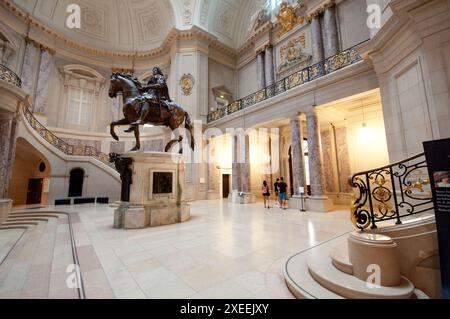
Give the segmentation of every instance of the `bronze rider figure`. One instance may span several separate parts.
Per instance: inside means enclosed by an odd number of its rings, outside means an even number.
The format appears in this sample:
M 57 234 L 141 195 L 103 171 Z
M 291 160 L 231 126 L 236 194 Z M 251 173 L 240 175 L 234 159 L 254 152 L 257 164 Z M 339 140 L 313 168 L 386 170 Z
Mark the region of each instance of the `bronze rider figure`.
M 137 121 L 132 123 L 129 129 L 125 130 L 126 133 L 133 132 L 134 127 L 141 125 L 145 123 L 145 119 L 150 109 L 151 104 L 159 105 L 159 115 L 161 115 L 162 107 L 162 102 L 171 102 L 168 87 L 164 75 L 159 67 L 153 67 L 153 76 L 149 80 L 146 86 L 142 89 L 144 93 L 142 97 L 142 106 L 140 110 L 140 117 Z

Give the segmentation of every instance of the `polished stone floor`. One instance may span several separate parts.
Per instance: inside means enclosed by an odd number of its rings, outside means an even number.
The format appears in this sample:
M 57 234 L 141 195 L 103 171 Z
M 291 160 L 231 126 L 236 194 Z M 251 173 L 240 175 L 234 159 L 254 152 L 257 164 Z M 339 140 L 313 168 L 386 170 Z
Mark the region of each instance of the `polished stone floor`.
M 107 206 L 84 205 L 80 206 L 57 208 L 74 213 L 72 217 L 75 236 L 87 298 L 294 298 L 284 284 L 283 269 L 286 259 L 295 253 L 340 235 L 353 229 L 347 207 L 328 214 L 275 209 L 265 210 L 262 203 L 246 205 L 233 205 L 221 200 L 193 202 L 191 210 L 192 219 L 186 223 L 141 230 L 117 230 L 112 228 L 113 218 L 113 209 Z

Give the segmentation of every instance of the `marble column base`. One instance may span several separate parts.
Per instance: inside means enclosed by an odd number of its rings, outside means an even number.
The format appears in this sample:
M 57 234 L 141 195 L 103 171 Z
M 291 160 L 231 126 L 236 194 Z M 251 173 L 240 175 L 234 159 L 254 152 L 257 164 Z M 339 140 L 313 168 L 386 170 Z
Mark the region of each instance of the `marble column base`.
M 211 200 L 218 199 L 220 198 L 218 192 L 214 191 L 208 191 L 206 195 L 207 200 Z
M 334 206 L 332 200 L 329 198 L 325 196 L 312 196 L 307 198 L 306 203 L 307 209 L 308 211 L 317 212 L 330 212 L 334 210 Z
M 288 204 L 289 209 L 295 209 L 300 210 L 303 208 L 305 211 L 306 209 L 306 202 L 307 196 L 304 196 L 303 199 L 303 207 L 302 204 L 302 199 L 300 196 L 294 195 L 289 199 Z
M 13 201 L 9 199 L 0 199 L 0 225 L 7 220 L 12 209 L 12 207 Z
M 304 197 L 304 210 L 311 212 L 330 212 L 334 210 L 334 206 L 332 200 L 326 196 L 320 197 Z M 302 205 L 301 201 L 301 197 L 297 196 L 289 198 L 289 209 L 301 209 Z
M 256 203 L 256 196 L 251 193 L 242 193 L 237 191 L 233 191 L 232 194 L 231 192 L 228 199 L 230 203 L 237 204 L 247 204 Z

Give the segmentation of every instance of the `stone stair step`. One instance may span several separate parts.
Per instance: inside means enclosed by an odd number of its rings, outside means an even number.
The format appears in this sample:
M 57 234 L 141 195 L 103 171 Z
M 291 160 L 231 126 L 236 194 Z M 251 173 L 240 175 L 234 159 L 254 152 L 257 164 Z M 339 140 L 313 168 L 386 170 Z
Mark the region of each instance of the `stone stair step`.
M 34 226 L 30 227 L 21 238 L 9 255 L 0 267 L 0 296 L 11 294 L 21 295 L 19 294 L 25 284 L 26 276 L 31 266 L 38 245 L 42 236 L 45 232 L 47 222 L 36 222 Z
M 79 299 L 78 290 L 67 286 L 67 279 L 71 274 L 67 272 L 69 266 L 74 264 L 72 245 L 68 217 L 65 215 L 60 215 L 58 222 L 53 253 L 53 261 L 51 267 L 49 290 L 48 298 L 53 299 Z
M 9 229 L 0 229 L 0 266 L 10 253 L 22 236 L 26 230 L 27 229 L 19 228 L 13 228 Z
M 41 299 L 48 298 L 51 266 L 53 261 L 53 248 L 55 244 L 58 219 L 54 218 L 49 218 L 46 227 L 45 231 L 41 237 L 39 243 L 36 248 L 36 253 L 33 259 L 23 287 L 19 296 L 19 298 L 28 299 Z
M 351 275 L 345 273 L 339 270 L 333 265 L 329 256 L 330 251 L 326 248 L 317 250 L 310 254 L 307 261 L 310 274 L 320 284 L 327 289 L 346 298 L 355 299 L 410 299 L 414 292 L 414 286 L 410 281 L 403 277 L 400 285 L 396 287 L 384 287 L 382 286 L 374 288 L 370 287 L 367 282 L 361 280 Z
M 347 241 L 334 247 L 330 252 L 330 257 L 333 264 L 337 269 L 347 274 L 352 275 L 353 275 L 353 266 L 350 261 L 349 258 Z

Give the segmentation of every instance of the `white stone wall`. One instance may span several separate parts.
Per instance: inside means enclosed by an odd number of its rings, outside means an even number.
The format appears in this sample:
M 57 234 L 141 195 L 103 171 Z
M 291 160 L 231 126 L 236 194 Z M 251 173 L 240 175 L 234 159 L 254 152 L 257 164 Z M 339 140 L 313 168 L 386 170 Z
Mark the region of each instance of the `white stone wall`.
M 357 0 L 347 0 L 340 2 L 337 6 L 337 11 L 340 40 L 340 45 L 342 50 L 349 48 L 370 38 L 370 32 L 367 26 L 367 19 L 368 15 L 366 11 L 367 5 L 365 1 Z
M 255 59 L 241 68 L 238 72 L 238 81 L 239 85 L 238 94 L 239 98 L 242 98 L 257 91 L 258 90 L 257 85 L 257 70 L 256 59 Z
M 209 59 L 209 74 L 208 78 L 209 88 L 209 108 L 214 108 L 215 110 L 216 103 L 214 95 L 212 89 L 213 88 L 221 86 L 225 86 L 229 91 L 233 93 L 233 98 L 237 97 L 234 91 L 236 85 L 235 76 L 235 71 L 232 69 L 226 66 L 211 59 Z

